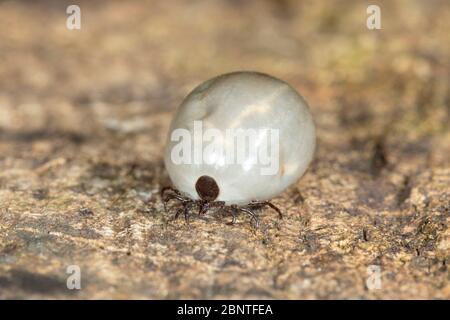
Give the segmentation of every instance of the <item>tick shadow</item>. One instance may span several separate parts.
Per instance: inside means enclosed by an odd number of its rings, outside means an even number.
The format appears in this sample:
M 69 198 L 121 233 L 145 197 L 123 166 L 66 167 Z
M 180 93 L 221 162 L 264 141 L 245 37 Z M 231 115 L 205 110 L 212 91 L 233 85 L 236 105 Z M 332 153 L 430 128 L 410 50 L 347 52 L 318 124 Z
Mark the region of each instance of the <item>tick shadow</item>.
M 24 293 L 43 294 L 50 294 L 70 292 L 67 288 L 65 280 L 60 278 L 37 273 L 33 273 L 26 270 L 18 269 L 13 269 L 4 276 L 0 276 L 0 287 L 11 292 L 15 292 L 20 291 Z
M 129 197 L 131 191 L 133 191 L 137 199 L 142 201 L 146 205 L 151 205 L 161 200 L 159 194 L 163 186 L 170 185 L 170 181 L 165 169 L 163 159 L 158 159 L 151 161 L 147 161 L 139 159 L 120 163 L 105 160 L 92 162 L 90 166 L 80 178 L 77 184 L 71 187 L 72 191 L 78 193 L 90 196 L 99 196 L 110 202 L 111 209 L 115 207 L 120 208 L 120 204 Z
M 59 140 L 63 140 L 73 144 L 78 145 L 85 143 L 89 138 L 85 135 L 80 133 L 67 131 L 61 131 L 48 129 L 30 130 L 32 131 L 20 130 L 2 130 L 0 127 L 0 141 L 7 141 L 17 143 L 32 143 L 38 141 L 45 140 L 52 141 Z

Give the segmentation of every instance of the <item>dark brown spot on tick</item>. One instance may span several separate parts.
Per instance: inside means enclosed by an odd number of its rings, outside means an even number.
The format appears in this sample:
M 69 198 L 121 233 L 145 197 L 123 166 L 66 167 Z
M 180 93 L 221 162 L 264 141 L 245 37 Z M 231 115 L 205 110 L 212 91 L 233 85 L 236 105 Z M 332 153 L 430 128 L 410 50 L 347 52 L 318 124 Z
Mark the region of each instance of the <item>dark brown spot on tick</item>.
M 197 181 L 195 187 L 198 194 L 202 200 L 211 201 L 213 201 L 218 197 L 220 190 L 216 182 L 212 177 L 208 176 L 201 176 Z

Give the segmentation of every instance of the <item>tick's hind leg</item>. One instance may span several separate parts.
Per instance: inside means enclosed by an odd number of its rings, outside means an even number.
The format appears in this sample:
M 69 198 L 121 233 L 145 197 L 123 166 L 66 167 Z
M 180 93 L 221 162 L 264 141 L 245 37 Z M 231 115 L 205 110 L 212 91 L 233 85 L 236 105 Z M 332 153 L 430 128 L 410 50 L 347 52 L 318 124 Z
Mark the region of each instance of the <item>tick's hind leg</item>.
M 231 205 L 230 207 L 235 210 L 235 212 L 241 211 L 247 214 L 251 217 L 251 220 L 253 220 L 255 228 L 259 228 L 259 220 L 257 216 L 252 210 L 242 207 L 240 207 L 236 205 Z M 233 223 L 235 220 L 235 215 L 233 218 Z
M 277 212 L 278 214 L 279 219 L 282 219 L 283 217 L 281 210 L 276 206 L 269 201 L 253 201 L 247 206 L 251 209 L 259 209 L 263 208 L 267 206 L 271 208 Z
M 231 221 L 226 224 L 230 225 L 234 225 L 236 222 L 238 210 L 236 207 L 232 206 L 227 208 L 227 210 L 228 208 L 232 216 L 232 221 Z

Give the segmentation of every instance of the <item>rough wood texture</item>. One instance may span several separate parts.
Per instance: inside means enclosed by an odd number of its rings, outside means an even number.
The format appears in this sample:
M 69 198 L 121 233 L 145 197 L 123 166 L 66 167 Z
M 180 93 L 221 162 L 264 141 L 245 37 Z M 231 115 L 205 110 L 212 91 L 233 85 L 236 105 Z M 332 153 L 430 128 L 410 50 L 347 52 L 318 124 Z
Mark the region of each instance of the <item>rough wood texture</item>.
M 367 30 L 365 2 L 323 1 L 233 1 L 151 2 L 135 1 L 81 2 L 82 28 L 79 32 L 65 29 L 65 1 L 1 1 L 0 14 L 0 298 L 398 298 L 450 298 L 449 270 L 450 234 L 450 131 L 449 56 L 450 7 L 446 1 L 382 1 L 382 31 Z M 224 225 L 230 218 L 213 215 L 192 219 L 189 227 L 181 220 L 168 222 L 158 195 L 159 188 L 169 182 L 162 163 L 163 144 L 170 118 L 181 99 L 198 83 L 217 74 L 242 69 L 262 71 L 288 81 L 307 98 L 316 121 L 319 144 L 314 162 L 303 180 L 273 201 L 285 210 L 285 219 L 280 221 L 271 210 L 261 211 L 262 228 L 253 231 L 247 218 L 242 215 L 235 226 Z M 67 265 L 79 265 L 82 273 L 82 289 L 73 291 L 66 289 Z M 366 287 L 367 269 L 372 264 L 381 266 L 382 289 L 370 290 Z

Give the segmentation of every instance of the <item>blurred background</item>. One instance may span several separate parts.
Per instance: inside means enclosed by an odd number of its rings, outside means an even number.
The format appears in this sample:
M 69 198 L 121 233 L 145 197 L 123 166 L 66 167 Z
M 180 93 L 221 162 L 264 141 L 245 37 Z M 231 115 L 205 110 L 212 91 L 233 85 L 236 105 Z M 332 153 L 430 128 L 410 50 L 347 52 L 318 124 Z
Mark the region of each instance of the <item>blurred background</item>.
M 450 298 L 448 262 L 450 247 L 450 124 L 450 40 L 450 6 L 448 1 L 236 1 L 0 1 L 0 298 L 255 298 Z M 263 228 L 255 233 L 243 216 L 236 227 L 225 227 L 219 216 L 194 220 L 189 228 L 181 220 L 168 225 L 157 193 L 161 186 L 169 183 L 162 163 L 162 152 L 171 116 L 185 95 L 198 84 L 218 74 L 240 70 L 256 70 L 290 82 L 308 101 L 317 126 L 318 143 L 316 158 L 304 179 L 273 201 L 287 212 L 287 218 L 280 222 L 269 212 L 262 212 Z M 83 274 L 81 291 L 66 289 L 67 265 L 79 265 Z M 81 30 L 66 29 L 67 7 L 75 3 L 81 8 Z M 373 3 L 381 8 L 381 30 L 368 30 L 366 8 Z M 382 289 L 370 290 L 366 282 L 368 265 L 381 266 Z

